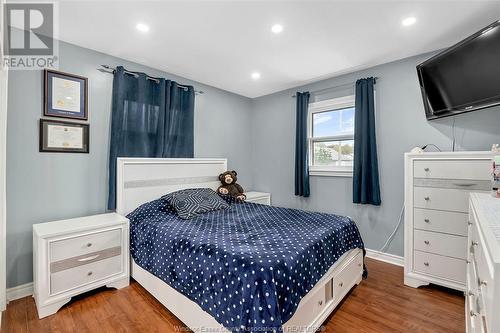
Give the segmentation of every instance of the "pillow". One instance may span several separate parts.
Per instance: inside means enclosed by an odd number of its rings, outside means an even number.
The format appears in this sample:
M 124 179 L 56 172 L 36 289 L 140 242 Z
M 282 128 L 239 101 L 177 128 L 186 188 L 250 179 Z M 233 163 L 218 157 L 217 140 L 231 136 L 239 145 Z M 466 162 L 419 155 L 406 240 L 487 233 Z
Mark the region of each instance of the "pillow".
M 230 207 L 216 192 L 208 188 L 200 188 L 198 189 L 185 189 L 170 193 L 162 197 L 167 203 L 173 207 L 179 217 L 183 219 L 190 219 L 202 213 L 216 210 L 225 209 Z

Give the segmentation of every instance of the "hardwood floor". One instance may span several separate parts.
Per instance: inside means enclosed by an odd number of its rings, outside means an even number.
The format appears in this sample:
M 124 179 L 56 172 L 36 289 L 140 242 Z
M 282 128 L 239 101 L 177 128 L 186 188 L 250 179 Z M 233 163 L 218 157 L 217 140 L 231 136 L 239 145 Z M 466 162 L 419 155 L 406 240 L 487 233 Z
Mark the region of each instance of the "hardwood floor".
M 464 332 L 464 298 L 462 294 L 434 287 L 414 289 L 403 285 L 403 268 L 373 260 L 367 258 L 368 278 L 355 288 L 325 323 L 324 332 L 356 333 L 375 332 Z M 29 297 L 10 302 L 3 316 L 1 332 L 9 333 L 40 332 L 185 332 L 184 325 L 136 282 L 132 282 L 130 286 L 121 290 L 103 289 L 75 298 L 55 315 L 39 320 L 33 299 Z

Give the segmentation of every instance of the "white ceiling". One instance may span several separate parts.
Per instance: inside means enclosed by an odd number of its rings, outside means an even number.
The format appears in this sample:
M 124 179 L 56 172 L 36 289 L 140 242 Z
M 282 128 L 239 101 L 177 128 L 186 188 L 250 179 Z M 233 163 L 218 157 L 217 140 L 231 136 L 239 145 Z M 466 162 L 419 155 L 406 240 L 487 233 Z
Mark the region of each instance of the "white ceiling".
M 271 93 L 325 78 L 449 46 L 494 21 L 500 18 L 500 1 L 375 1 L 143 1 L 66 1 L 60 3 L 60 39 L 116 56 L 246 96 L 255 97 Z M 414 15 L 418 22 L 410 27 L 402 27 L 401 19 Z M 273 34 L 270 30 L 274 23 L 281 23 L 285 27 L 281 34 Z M 140 33 L 135 27 L 138 22 L 150 25 L 149 33 Z M 250 76 L 253 71 L 261 72 L 261 78 L 255 82 Z

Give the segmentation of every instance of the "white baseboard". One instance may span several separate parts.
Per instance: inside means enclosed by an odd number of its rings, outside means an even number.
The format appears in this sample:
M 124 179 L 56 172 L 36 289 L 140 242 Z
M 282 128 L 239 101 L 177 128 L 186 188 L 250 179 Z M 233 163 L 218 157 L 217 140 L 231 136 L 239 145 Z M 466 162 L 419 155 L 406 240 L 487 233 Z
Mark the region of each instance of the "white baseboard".
M 6 289 L 6 294 L 7 302 L 19 299 L 27 296 L 31 296 L 33 293 L 33 283 L 31 282 L 25 284 L 10 288 Z
M 375 250 L 370 249 L 366 249 L 366 257 L 377 260 L 403 267 L 404 265 L 404 258 L 400 256 L 395 255 L 388 253 L 382 252 Z

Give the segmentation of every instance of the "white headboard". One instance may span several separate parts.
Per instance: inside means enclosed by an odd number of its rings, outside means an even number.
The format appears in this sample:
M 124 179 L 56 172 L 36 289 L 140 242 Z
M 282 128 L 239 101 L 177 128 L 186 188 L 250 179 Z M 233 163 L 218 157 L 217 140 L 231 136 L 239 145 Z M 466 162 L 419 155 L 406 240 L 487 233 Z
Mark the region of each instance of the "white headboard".
M 142 204 L 160 197 L 168 193 L 187 188 L 211 188 L 215 190 L 220 184 L 218 177 L 220 173 L 222 173 L 227 170 L 227 159 L 208 159 L 194 158 L 188 159 L 166 158 L 118 158 L 117 163 L 117 180 L 116 185 L 117 205 L 116 212 L 122 215 L 126 215 Z

